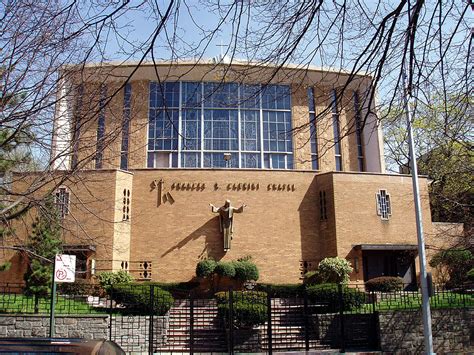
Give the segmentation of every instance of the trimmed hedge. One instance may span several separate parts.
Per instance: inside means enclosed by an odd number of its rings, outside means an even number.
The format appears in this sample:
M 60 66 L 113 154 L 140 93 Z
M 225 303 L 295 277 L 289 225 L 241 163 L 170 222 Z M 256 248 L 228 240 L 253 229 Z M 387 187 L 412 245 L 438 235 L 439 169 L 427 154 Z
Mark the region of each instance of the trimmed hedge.
M 368 280 L 365 285 L 367 291 L 382 292 L 392 292 L 399 291 L 403 289 L 403 279 L 399 277 L 387 276 L 383 276 Z
M 258 291 L 262 291 L 266 292 L 272 296 L 270 297 L 285 298 L 300 297 L 304 297 L 304 293 L 305 287 L 303 284 L 257 284 L 255 289 Z
M 114 301 L 124 306 L 126 313 L 147 315 L 151 313 L 161 316 L 166 314 L 174 303 L 174 300 L 170 292 L 164 290 L 157 287 L 153 287 L 153 299 L 151 296 L 150 285 L 144 284 L 137 285 L 123 284 L 118 284 L 109 288 L 108 293 Z
M 249 328 L 259 325 L 264 324 L 267 319 L 267 295 L 265 292 L 253 291 L 233 291 L 233 326 L 238 329 Z M 230 308 L 229 305 L 229 292 L 219 292 L 215 294 L 218 305 L 218 314 L 228 325 Z
M 340 295 L 339 294 L 338 285 L 333 283 L 323 284 L 311 286 L 307 288 L 308 297 L 311 302 L 312 303 L 320 306 L 315 308 L 312 311 L 316 313 L 324 313 L 339 312 L 341 309 Z M 366 299 L 365 293 L 348 287 L 344 285 L 342 287 L 342 311 L 348 311 L 358 309 L 365 303 Z
M 146 282 L 145 285 L 152 285 L 159 288 L 164 290 L 170 292 L 174 298 L 185 298 L 189 297 L 192 292 L 199 287 L 199 282 L 193 281 L 188 281 L 186 282 L 174 282 L 170 283 L 158 282 Z M 144 285 L 142 283 L 137 285 Z
M 215 260 L 211 259 L 205 259 L 200 261 L 199 261 L 196 266 L 196 275 L 199 277 L 208 277 L 212 275 L 213 274 L 217 264 Z
M 236 275 L 236 271 L 234 265 L 234 263 L 230 262 L 218 262 L 215 267 L 213 272 L 220 276 L 232 278 Z

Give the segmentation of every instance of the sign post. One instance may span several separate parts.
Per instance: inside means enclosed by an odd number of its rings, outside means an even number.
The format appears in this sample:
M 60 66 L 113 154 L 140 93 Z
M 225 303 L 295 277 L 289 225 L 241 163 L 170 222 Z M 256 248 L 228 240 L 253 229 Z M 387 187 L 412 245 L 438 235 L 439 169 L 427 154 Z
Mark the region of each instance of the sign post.
M 55 333 L 55 321 L 54 314 L 55 316 L 56 293 L 56 285 L 59 281 L 59 283 L 67 282 L 71 283 L 75 281 L 76 255 L 58 254 L 55 257 L 53 264 L 52 287 L 52 291 L 50 309 L 50 317 L 49 336 L 50 338 L 54 337 Z

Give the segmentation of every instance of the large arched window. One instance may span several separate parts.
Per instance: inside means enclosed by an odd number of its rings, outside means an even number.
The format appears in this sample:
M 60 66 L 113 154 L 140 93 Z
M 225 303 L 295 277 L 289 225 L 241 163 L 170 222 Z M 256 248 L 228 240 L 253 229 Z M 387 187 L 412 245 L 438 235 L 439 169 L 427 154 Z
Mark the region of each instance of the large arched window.
M 148 167 L 219 168 L 258 168 L 291 169 L 293 165 L 293 152 L 291 130 L 291 96 L 289 86 L 279 85 L 248 85 L 232 83 L 168 82 L 162 83 L 150 82 L 149 128 L 148 143 Z

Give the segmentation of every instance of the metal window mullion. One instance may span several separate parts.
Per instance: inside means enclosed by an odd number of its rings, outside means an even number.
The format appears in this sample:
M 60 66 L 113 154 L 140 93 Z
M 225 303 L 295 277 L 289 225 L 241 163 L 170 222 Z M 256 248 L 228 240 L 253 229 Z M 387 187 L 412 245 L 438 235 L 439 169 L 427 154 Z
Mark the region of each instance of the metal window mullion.
M 201 140 L 200 159 L 200 167 L 203 168 L 204 166 L 204 83 L 200 82 L 201 88 Z
M 178 157 L 178 161 L 177 163 L 179 169 L 182 165 L 181 160 L 181 156 L 182 136 L 182 81 L 180 81 L 179 84 L 179 98 L 178 119 L 178 142 L 177 151 Z M 172 157 L 171 153 L 169 159 L 170 164 L 169 164 L 171 168 L 172 166 Z

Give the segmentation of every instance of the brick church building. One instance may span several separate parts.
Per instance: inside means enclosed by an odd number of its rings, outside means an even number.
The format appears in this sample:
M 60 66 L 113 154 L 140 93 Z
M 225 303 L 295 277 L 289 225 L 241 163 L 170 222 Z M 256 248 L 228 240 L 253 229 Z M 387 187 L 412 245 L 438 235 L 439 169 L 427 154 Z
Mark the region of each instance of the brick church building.
M 77 254 L 79 271 L 84 278 L 104 270 L 128 270 L 137 280 L 186 281 L 194 276 L 196 263 L 201 259 L 231 260 L 250 255 L 259 267 L 261 282 L 294 283 L 326 257 L 339 256 L 347 259 L 354 269 L 350 280 L 362 282 L 381 275 L 401 276 L 408 283 L 416 282 L 417 257 L 415 217 L 411 176 L 385 173 L 382 131 L 375 118 L 371 76 L 356 74 L 348 84 L 349 73 L 314 68 L 276 67 L 235 62 L 228 66 L 211 62 L 168 63 L 90 65 L 75 74 L 75 67 L 63 68 L 69 79 L 62 82 L 56 111 L 51 158 L 57 172 L 52 172 L 56 202 L 61 215 L 65 241 L 64 252 Z M 210 204 L 221 207 L 227 199 L 235 207 L 246 205 L 241 213 L 233 215 L 231 248 L 224 251 L 223 232 L 217 215 L 211 211 Z M 424 226 L 428 240 L 441 227 L 431 222 L 428 196 L 428 179 L 420 178 Z M 19 252 L 6 250 L 1 257 L 13 261 L 11 271 L 0 275 L 4 281 L 20 280 L 25 267 L 24 258 Z M 35 180 L 35 173 L 30 173 L 17 180 L 19 190 Z M 63 181 L 59 180 L 65 170 L 75 171 Z M 17 235 L 27 234 L 26 227 L 19 227 Z

